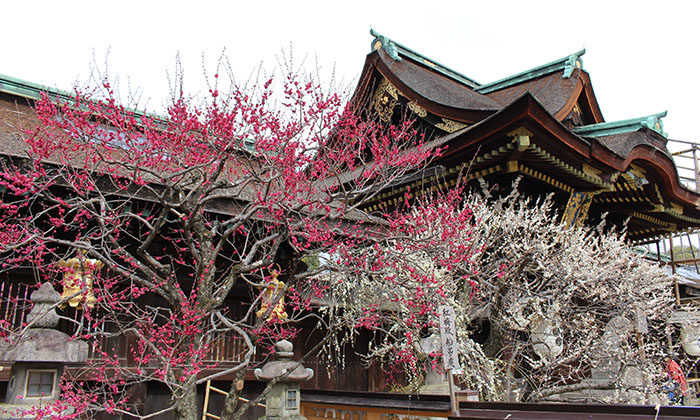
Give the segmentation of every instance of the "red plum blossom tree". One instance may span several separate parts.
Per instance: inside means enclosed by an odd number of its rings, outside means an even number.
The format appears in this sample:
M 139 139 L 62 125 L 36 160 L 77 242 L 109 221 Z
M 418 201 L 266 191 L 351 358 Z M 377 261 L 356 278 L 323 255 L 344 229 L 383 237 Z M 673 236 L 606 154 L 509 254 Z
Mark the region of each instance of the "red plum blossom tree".
M 94 91 L 78 91 L 68 100 L 46 94 L 35 106 L 38 123 L 20 134 L 25 155 L 4 157 L 0 174 L 0 184 L 5 190 L 0 207 L 0 264 L 4 272 L 30 266 L 41 278 L 75 291 L 61 302 L 81 300 L 84 313 L 73 329 L 76 338 L 90 340 L 96 361 L 84 382 L 66 381 L 61 404 L 74 407 L 71 416 L 79 417 L 95 410 L 146 418 L 172 411 L 177 419 L 198 418 L 197 386 L 227 374 L 243 379 L 256 351 L 263 353 L 277 340 L 295 335 L 297 321 L 313 315 L 311 299 L 327 291 L 302 269 L 301 255 L 333 252 L 336 246 L 377 236 L 376 222 L 358 210 L 364 200 L 409 172 L 423 167 L 437 152 L 426 147 L 408 119 L 390 127 L 356 115 L 340 93 L 324 90 L 313 76 L 290 72 L 258 83 L 238 84 L 231 78 L 225 84 L 216 73 L 208 97 L 200 104 L 178 91 L 162 117 L 134 111 L 120 105 L 108 80 L 103 80 L 104 97 L 96 97 Z M 133 397 L 134 388 L 144 383 L 160 383 L 172 395 L 169 405 L 155 412 L 140 410 Z M 208 356 L 222 335 L 235 338 L 242 348 L 232 364 L 217 366 Z M 222 419 L 237 418 L 263 397 L 242 405 L 234 382 L 224 404 Z M 128 352 L 108 345 L 117 337 L 127 337 Z M 60 284 L 65 273 L 78 279 L 77 284 Z M 76 257 L 80 267 L 62 262 Z M 92 273 L 91 284 L 78 280 Z M 13 332 L 10 325 L 3 325 L 5 336 Z

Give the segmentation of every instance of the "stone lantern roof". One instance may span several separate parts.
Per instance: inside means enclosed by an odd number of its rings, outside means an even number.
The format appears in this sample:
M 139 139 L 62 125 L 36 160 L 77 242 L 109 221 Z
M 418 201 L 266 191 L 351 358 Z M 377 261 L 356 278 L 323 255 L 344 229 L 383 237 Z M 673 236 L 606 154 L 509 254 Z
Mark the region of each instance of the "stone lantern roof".
M 88 347 L 87 342 L 80 340 L 74 340 L 66 334 L 55 329 L 59 320 L 58 316 L 55 311 L 55 307 L 60 299 L 59 293 L 54 290 L 48 281 L 30 295 L 33 306 L 26 319 L 30 326 L 20 337 L 10 337 L 9 341 L 0 342 L 0 361 L 23 362 L 81 363 L 87 359 Z
M 261 368 L 255 369 L 254 373 L 256 378 L 261 381 L 269 382 L 279 377 L 283 377 L 279 382 L 301 382 L 312 378 L 314 373 L 312 369 L 304 367 L 301 363 L 291 360 L 293 353 L 293 347 L 292 343 L 286 340 L 281 340 L 275 344 L 277 360 L 267 363 Z

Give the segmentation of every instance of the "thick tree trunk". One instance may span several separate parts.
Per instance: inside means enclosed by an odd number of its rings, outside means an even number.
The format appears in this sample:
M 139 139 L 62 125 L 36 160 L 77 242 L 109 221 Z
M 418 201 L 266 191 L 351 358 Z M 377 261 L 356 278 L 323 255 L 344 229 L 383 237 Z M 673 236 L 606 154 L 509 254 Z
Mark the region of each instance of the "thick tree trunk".
M 191 388 L 181 399 L 178 406 L 175 410 L 175 420 L 198 420 L 200 415 L 197 404 L 197 392 L 196 387 Z
M 246 370 L 244 367 L 236 375 L 229 392 L 224 402 L 224 404 L 220 418 L 222 420 L 229 420 L 234 419 L 235 410 L 238 403 L 238 397 L 240 393 L 236 387 L 236 383 L 244 379 Z
M 502 355 L 503 349 L 507 345 L 506 334 L 507 332 L 500 327 L 497 323 L 491 322 L 490 330 L 488 337 L 486 341 L 482 346 L 483 351 L 487 357 L 494 359 Z
M 224 406 L 220 418 L 223 420 L 229 420 L 234 418 L 235 409 L 237 404 L 237 399 L 229 397 L 225 399 Z M 233 390 L 230 392 L 234 392 Z
M 520 348 L 515 341 L 513 335 L 513 331 L 506 330 L 497 325 L 496 323 L 492 322 L 489 337 L 482 347 L 486 356 L 493 359 L 500 358 L 505 364 L 505 376 L 502 378 L 504 393 L 503 397 L 505 401 L 512 402 L 516 402 L 518 399 L 515 392 L 519 385 L 513 376 L 516 360 L 520 352 Z

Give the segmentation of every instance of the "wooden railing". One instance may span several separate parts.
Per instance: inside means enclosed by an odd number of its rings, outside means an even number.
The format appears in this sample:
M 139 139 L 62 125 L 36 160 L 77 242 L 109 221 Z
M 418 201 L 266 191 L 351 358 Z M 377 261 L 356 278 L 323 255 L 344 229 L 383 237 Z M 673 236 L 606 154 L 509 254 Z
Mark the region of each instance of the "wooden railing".
M 29 299 L 30 295 L 33 290 L 27 285 L 22 283 L 5 281 L 0 283 L 0 318 L 3 322 L 3 327 L 10 329 L 16 329 L 22 326 L 31 307 L 31 304 Z
M 681 183 L 688 188 L 700 193 L 700 144 L 685 141 L 675 140 L 669 140 L 668 145 L 670 149 L 680 149 L 673 152 L 672 154 L 674 158 Z
M 107 336 L 100 333 L 110 330 L 103 327 L 95 336 L 93 344 L 89 349 L 88 360 L 99 360 L 103 358 L 102 354 L 99 350 L 106 352 L 109 356 L 116 357 L 119 361 L 120 365 L 127 367 L 135 366 L 133 358 L 129 353 L 131 347 L 135 344 L 134 340 L 125 335 Z M 203 361 L 206 365 L 239 363 L 245 350 L 243 340 L 235 334 L 231 332 L 219 332 L 214 334 L 211 340 L 208 351 Z
M 555 420 L 578 420 L 582 419 L 593 420 L 687 420 L 700 418 L 700 407 L 691 407 L 651 405 L 587 404 L 547 403 L 517 403 L 495 402 L 473 402 L 469 403 L 461 403 L 458 411 L 450 414 L 449 420 L 464 420 L 479 419 L 483 420 L 522 419 Z
M 359 407 L 328 404 L 322 404 L 306 403 L 302 402 L 301 407 L 302 414 L 309 420 L 325 420 L 329 419 L 342 420 L 432 420 L 439 418 L 447 417 L 447 413 L 427 411 L 414 411 L 394 408 L 376 407 Z
M 57 311 L 61 318 L 56 328 L 70 336 L 88 335 L 93 337 L 88 348 L 88 360 L 98 360 L 103 359 L 103 352 L 118 359 L 120 366 L 134 366 L 133 359 L 129 354 L 130 346 L 134 344 L 126 335 L 110 335 L 119 330 L 108 323 L 93 324 L 90 320 L 83 319 L 84 314 L 82 310 L 68 307 Z M 30 285 L 24 283 L 11 281 L 0 281 L 0 316 L 1 326 L 7 332 L 21 329 L 31 308 L 30 295 L 35 289 Z M 226 364 L 239 362 L 245 351 L 245 347 L 242 340 L 237 334 L 227 331 L 213 333 L 210 340 L 209 349 L 204 361 L 207 364 Z
M 361 392 L 329 391 L 319 391 L 303 390 L 301 396 L 301 413 L 309 420 L 325 420 L 329 419 L 346 420 L 424 420 L 448 417 L 450 406 L 449 398 L 445 396 L 411 395 Z
M 225 332 L 214 333 L 214 334 L 211 340 L 209 350 L 205 360 L 208 363 L 219 362 L 217 363 L 234 362 L 239 362 L 245 352 L 245 346 L 241 337 L 231 332 L 227 331 Z

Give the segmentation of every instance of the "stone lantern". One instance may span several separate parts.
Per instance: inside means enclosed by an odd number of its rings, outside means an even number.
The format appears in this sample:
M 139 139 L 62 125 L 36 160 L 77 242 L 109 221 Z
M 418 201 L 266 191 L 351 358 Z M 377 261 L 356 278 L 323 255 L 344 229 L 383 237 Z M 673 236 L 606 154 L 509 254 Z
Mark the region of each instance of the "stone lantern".
M 695 323 L 693 324 L 683 325 L 680 330 L 680 341 L 685 353 L 691 356 L 695 357 L 700 356 L 700 325 Z
M 14 362 L 11 369 L 5 400 L 10 409 L 25 409 L 55 401 L 59 395 L 59 385 L 65 364 L 84 362 L 87 358 L 88 344 L 81 340 L 73 340 L 66 334 L 55 329 L 59 320 L 54 308 L 60 299 L 60 295 L 53 288 L 50 283 L 45 283 L 30 295 L 33 306 L 26 319 L 29 327 L 21 336 L 9 337 L 9 340 L 0 342 L 0 361 Z
M 267 363 L 253 372 L 258 380 L 265 382 L 271 382 L 278 378 L 282 378 L 274 384 L 266 397 L 266 407 L 264 420 L 307 420 L 300 413 L 300 382 L 305 381 L 312 378 L 314 373 L 312 369 L 306 368 L 298 362 L 291 360 L 293 353 L 293 344 L 285 339 L 276 343 L 276 360 Z
M 449 395 L 449 381 L 445 374 L 428 367 L 424 381 L 418 391 L 421 394 L 426 394 Z M 418 345 L 419 350 L 427 359 L 431 355 L 442 351 L 442 347 L 439 330 L 432 326 L 430 330 L 430 335 L 421 339 Z
M 531 332 L 531 336 L 532 347 L 535 353 L 542 359 L 550 361 L 554 359 L 562 353 L 564 347 L 561 330 L 559 326 L 559 319 L 552 320 L 547 318 L 538 317 L 530 324 Z

